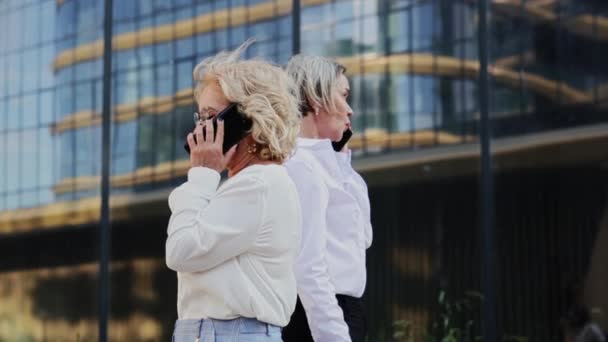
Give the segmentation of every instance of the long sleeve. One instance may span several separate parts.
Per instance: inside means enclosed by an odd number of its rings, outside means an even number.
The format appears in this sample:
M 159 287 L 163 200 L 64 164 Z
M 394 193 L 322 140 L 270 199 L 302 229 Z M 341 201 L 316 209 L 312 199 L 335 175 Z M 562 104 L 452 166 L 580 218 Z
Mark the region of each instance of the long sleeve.
M 317 342 L 338 342 L 343 341 L 350 342 L 348 327 L 344 320 L 343 313 L 337 302 L 335 288 L 330 278 L 325 257 L 326 253 L 326 223 L 325 219 L 329 196 L 327 190 L 320 180 L 305 163 L 292 160 L 286 164 L 289 173 L 297 188 L 301 203 L 303 223 L 302 230 L 301 249 L 296 261 L 295 270 L 299 295 L 305 310 L 313 338 Z
M 174 190 L 169 197 L 169 205 L 172 212 L 168 227 L 168 237 L 166 243 L 166 262 L 168 267 L 176 271 L 187 272 L 200 272 L 208 270 L 247 251 L 253 244 L 261 226 L 264 213 L 264 198 L 265 194 L 263 184 L 258 178 L 245 176 L 229 179 L 217 190 L 221 175 L 210 169 L 196 166 L 188 171 L 188 181 Z
M 356 197 L 360 207 L 363 210 L 365 247 L 366 249 L 371 246 L 373 238 L 373 232 L 371 222 L 371 212 L 367 185 L 363 178 L 352 168 L 352 152 L 349 150 L 345 152 L 337 152 L 338 160 L 344 174 L 345 174 L 345 178 L 352 179 L 357 190 L 354 196 Z
M 364 216 L 365 220 L 364 225 L 365 247 L 366 249 L 371 247 L 372 242 L 373 238 L 373 231 L 371 221 L 371 211 L 369 198 L 367 185 L 363 179 L 356 171 L 352 170 L 356 181 L 359 185 L 361 190 L 360 196 L 363 208 L 366 215 Z

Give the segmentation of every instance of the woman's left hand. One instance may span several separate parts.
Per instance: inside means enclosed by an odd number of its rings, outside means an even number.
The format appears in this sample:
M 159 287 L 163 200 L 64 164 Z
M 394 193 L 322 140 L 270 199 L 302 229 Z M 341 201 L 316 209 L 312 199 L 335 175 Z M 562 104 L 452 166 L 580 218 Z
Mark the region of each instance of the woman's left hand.
M 223 151 L 224 129 L 224 122 L 220 120 L 217 121 L 217 132 L 215 135 L 212 120 L 206 120 L 204 125 L 200 124 L 196 126 L 194 132 L 188 134 L 187 141 L 191 151 L 190 155 L 191 167 L 201 166 L 209 168 L 221 173 L 226 167 L 234 155 L 236 150 L 236 145 L 231 148 L 224 156 Z M 205 129 L 205 135 L 203 135 L 203 129 Z M 196 135 L 196 142 L 193 136 Z

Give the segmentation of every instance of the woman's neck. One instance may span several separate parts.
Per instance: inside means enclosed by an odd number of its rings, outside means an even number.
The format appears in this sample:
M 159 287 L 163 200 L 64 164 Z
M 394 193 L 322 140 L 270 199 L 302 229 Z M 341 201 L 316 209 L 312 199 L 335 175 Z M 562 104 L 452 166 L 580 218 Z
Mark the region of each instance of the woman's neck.
M 304 116 L 301 122 L 301 129 L 300 136 L 303 138 L 315 139 L 319 139 L 320 138 L 317 126 L 315 121 L 314 114 L 315 113 L 309 113 L 305 116 Z
M 273 164 L 280 165 L 281 163 L 277 161 L 264 161 L 260 160 L 255 156 L 250 154 L 246 154 L 233 164 L 228 170 L 228 177 L 233 177 L 241 171 L 246 168 L 253 165 L 266 165 Z

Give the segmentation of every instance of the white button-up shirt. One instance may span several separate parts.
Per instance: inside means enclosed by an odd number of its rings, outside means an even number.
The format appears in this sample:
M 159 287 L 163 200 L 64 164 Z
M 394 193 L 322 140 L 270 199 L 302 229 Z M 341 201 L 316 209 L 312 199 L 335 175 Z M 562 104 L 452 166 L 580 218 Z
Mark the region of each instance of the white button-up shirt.
M 169 205 L 172 213 L 168 227 L 168 237 L 166 243 L 166 264 L 178 273 L 178 315 L 180 319 L 199 319 L 203 318 L 232 319 L 239 317 L 248 317 L 279 326 L 286 326 L 294 310 L 296 299 L 296 285 L 293 267 L 300 243 L 301 217 L 297 191 L 283 166 L 275 165 L 254 165 L 244 169 L 236 175 L 230 178 L 219 187 L 220 175 L 211 169 L 200 167 L 191 168 L 188 173 L 188 181 L 174 190 L 169 197 Z
M 366 250 L 372 243 L 372 229 L 370 221 L 370 207 L 366 184 L 358 173 L 351 166 L 350 153 L 338 153 L 334 151 L 329 140 L 307 139 L 299 138 L 295 155 L 285 165 L 298 190 L 302 210 L 303 220 L 301 249 L 296 261 L 295 269 L 299 295 L 305 310 L 313 338 L 317 342 L 351 341 L 342 311 L 337 302 L 335 295 L 341 294 L 357 297 L 363 296 L 366 283 Z

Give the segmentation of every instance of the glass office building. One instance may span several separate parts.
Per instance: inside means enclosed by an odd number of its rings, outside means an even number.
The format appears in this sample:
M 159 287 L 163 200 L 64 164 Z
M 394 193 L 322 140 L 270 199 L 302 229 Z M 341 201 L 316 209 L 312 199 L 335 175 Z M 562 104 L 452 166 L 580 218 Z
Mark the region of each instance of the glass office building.
M 491 135 L 496 252 L 495 279 L 498 330 L 507 340 L 558 341 L 565 335 L 569 311 L 583 305 L 605 330 L 608 323 L 608 121 L 608 2 L 597 0 L 490 0 L 489 32 L 480 32 L 477 0 L 301 0 L 295 9 L 292 0 L 114 0 L 112 55 L 111 219 L 112 223 L 109 335 L 111 341 L 169 341 L 176 316 L 176 275 L 164 265 L 164 243 L 169 212 L 166 202 L 170 189 L 184 181 L 189 162 L 182 144 L 193 123 L 192 69 L 200 60 L 252 38 L 257 39 L 244 56 L 286 64 L 298 41 L 301 52 L 333 57 L 346 67 L 352 90 L 354 164 L 369 184 L 375 240 L 368 254 L 367 306 L 371 341 L 401 340 L 408 335 L 419 341 L 428 333 L 440 334 L 438 323 L 447 302 L 453 304 L 466 298 L 471 308 L 451 313 L 454 322 L 469 321 L 472 335 L 479 335 L 482 319 L 480 216 L 483 210 L 480 183 L 480 135 Z M 98 338 L 99 306 L 99 242 L 104 0 L 0 0 L 0 337 L 0 341 L 92 341 Z M 479 33 L 489 34 L 489 131 L 481 132 Z

